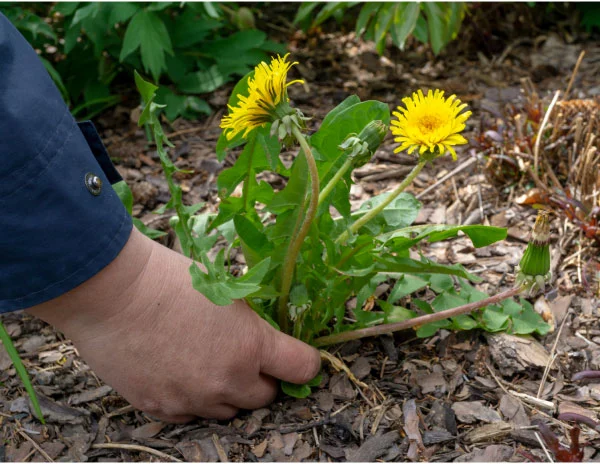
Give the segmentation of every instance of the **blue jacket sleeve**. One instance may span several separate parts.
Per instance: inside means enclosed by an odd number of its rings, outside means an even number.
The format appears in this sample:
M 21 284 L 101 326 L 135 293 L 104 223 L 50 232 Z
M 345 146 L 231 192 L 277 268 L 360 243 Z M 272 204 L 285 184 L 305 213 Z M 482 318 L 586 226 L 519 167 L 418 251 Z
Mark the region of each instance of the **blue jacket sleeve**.
M 35 52 L 4 16 L 0 14 L 0 313 L 30 307 L 56 297 L 76 287 L 99 272 L 115 258 L 128 240 L 132 227 L 130 218 L 110 184 L 120 180 L 91 122 L 76 123 Z

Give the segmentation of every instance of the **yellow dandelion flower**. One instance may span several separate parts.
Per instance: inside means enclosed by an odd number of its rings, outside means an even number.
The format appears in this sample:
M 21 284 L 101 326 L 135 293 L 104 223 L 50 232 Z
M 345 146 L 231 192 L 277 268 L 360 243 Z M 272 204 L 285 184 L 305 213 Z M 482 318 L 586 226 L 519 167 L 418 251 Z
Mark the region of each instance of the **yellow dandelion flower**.
M 395 137 L 395 141 L 401 144 L 394 152 L 396 153 L 408 149 L 409 155 L 418 149 L 420 155 L 424 155 L 428 152 L 435 157 L 444 155 L 448 150 L 452 155 L 453 159 L 456 160 L 456 153 L 453 146 L 467 143 L 466 139 L 459 133 L 465 129 L 465 122 L 472 115 L 471 111 L 462 111 L 468 106 L 453 95 L 444 100 L 444 91 L 438 90 L 428 92 L 426 97 L 420 89 L 417 93 L 413 93 L 412 98 L 406 97 L 402 101 L 406 107 L 397 106 L 399 111 L 392 112 L 397 119 L 391 121 L 391 132 Z M 436 147 L 439 153 L 435 153 Z
M 248 81 L 248 95 L 237 94 L 239 101 L 236 107 L 228 106 L 230 113 L 222 118 L 220 127 L 225 130 L 227 139 L 231 140 L 239 133 L 244 131 L 243 137 L 246 138 L 252 130 L 291 113 L 291 109 L 288 104 L 289 100 L 287 93 L 287 87 L 295 83 L 301 83 L 305 81 L 299 80 L 287 82 L 287 72 L 298 62 L 287 62 L 288 53 L 282 59 L 279 55 L 272 59 L 270 64 L 262 62 L 255 67 L 254 75 Z

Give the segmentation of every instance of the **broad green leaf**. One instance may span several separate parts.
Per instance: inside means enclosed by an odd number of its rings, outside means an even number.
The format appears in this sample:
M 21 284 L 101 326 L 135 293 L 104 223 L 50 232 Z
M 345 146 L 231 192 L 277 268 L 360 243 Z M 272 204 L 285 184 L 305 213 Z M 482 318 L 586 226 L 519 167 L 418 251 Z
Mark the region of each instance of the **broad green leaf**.
M 135 15 L 140 8 L 138 4 L 130 2 L 115 2 L 109 4 L 110 8 L 110 13 L 109 20 L 111 27 L 118 23 L 123 23 L 129 20 L 133 16 Z
M 417 24 L 421 8 L 419 2 L 401 2 L 396 5 L 394 20 L 391 30 L 392 39 L 395 45 L 401 49 L 399 50 L 404 50 L 407 39 L 414 30 Z
M 208 70 L 195 72 L 185 75 L 178 83 L 178 88 L 181 92 L 199 94 L 209 93 L 220 87 L 228 81 L 227 77 L 222 73 L 217 65 L 213 65 Z
M 351 95 L 345 99 L 327 114 L 321 123 L 320 130 L 327 130 L 328 126 L 334 121 L 337 116 L 347 109 L 361 102 L 359 97 L 356 95 Z
M 167 23 L 174 48 L 187 48 L 200 43 L 212 35 L 213 31 L 215 31 L 224 24 L 217 19 L 201 17 L 191 8 L 184 8 L 182 13 Z
M 267 37 L 265 33 L 256 29 L 247 29 L 249 30 L 240 31 L 233 34 L 226 38 L 204 43 L 202 47 L 202 52 L 216 57 L 221 60 L 230 58 L 239 60 L 246 51 L 260 47 L 265 41 Z
M 417 22 L 413 31 L 413 34 L 416 39 L 425 44 L 427 44 L 429 40 L 428 24 L 423 15 L 419 15 Z
M 53 6 L 52 11 L 59 13 L 65 17 L 70 16 L 75 13 L 80 2 L 58 2 Z
M 524 334 L 537 333 L 542 336 L 547 334 L 551 328 L 534 309 L 532 305 L 524 299 L 520 299 L 520 305 L 516 304 L 521 307 L 518 312 L 513 310 L 511 317 L 512 323 L 511 332 L 515 334 Z M 513 300 L 504 300 L 508 302 Z
M 328 19 L 338 11 L 347 9 L 357 2 L 331 2 L 329 3 L 325 3 L 323 8 L 319 12 L 316 16 L 312 23 L 312 27 L 315 27 L 321 24 Z
M 307 384 L 300 385 L 282 381 L 281 384 L 282 391 L 289 396 L 296 398 L 304 398 L 308 397 L 311 393 L 311 389 Z
M 340 111 L 336 113 L 328 123 L 320 128 L 310 139 L 311 145 L 316 148 L 322 161 L 332 163 L 340 157 L 342 152 L 338 147 L 350 133 L 358 133 L 370 122 L 374 120 L 380 120 L 385 124 L 389 126 L 390 120 L 390 114 L 388 105 L 378 101 L 366 101 L 345 107 Z M 329 171 L 331 164 L 325 163 L 319 166 L 320 178 L 323 178 Z
M 148 6 L 148 10 L 151 11 L 161 11 L 168 8 L 173 6 L 178 5 L 178 2 L 153 2 L 152 4 Z
M 450 309 L 466 304 L 465 299 L 457 295 L 454 295 L 445 291 L 439 294 L 432 302 L 431 305 L 436 312 L 444 311 Z
M 285 188 L 279 192 L 275 193 L 271 202 L 267 205 L 267 209 L 272 212 L 278 214 L 289 209 L 296 207 L 304 203 L 305 193 L 305 188 L 308 181 L 308 169 L 306 159 L 304 155 L 300 153 L 293 164 L 290 178 Z
M 422 6 L 427 17 L 427 22 L 429 34 L 429 39 L 434 53 L 437 55 L 446 44 L 447 43 L 446 36 L 446 28 L 447 26 L 444 20 L 444 12 L 436 2 L 424 2 Z
M 450 328 L 452 326 L 452 322 L 449 320 L 441 320 L 420 326 L 416 331 L 417 337 L 422 338 L 426 338 L 434 335 L 438 330 Z
M 429 276 L 429 281 L 431 289 L 437 293 L 441 293 L 447 290 L 454 289 L 454 282 L 451 276 L 441 274 L 437 274 Z
M 482 321 L 484 330 L 491 332 L 496 332 L 508 329 L 509 323 L 509 316 L 503 313 L 502 308 L 495 306 L 488 306 L 483 310 L 482 317 Z
M 376 44 L 376 48 L 379 54 L 383 54 L 385 47 L 385 40 L 393 20 L 395 9 L 393 3 L 384 3 L 376 15 L 375 20 L 374 40 Z
M 265 257 L 269 255 L 273 248 L 273 246 L 266 236 L 263 231 L 258 228 L 253 222 L 243 215 L 238 214 L 234 218 L 234 225 L 242 243 L 242 247 L 247 264 L 251 267 Z
M 388 298 L 388 302 L 393 304 L 402 298 L 411 294 L 428 286 L 428 282 L 419 277 L 409 274 L 403 274 L 397 281 L 392 290 Z
M 314 9 L 321 5 L 317 2 L 303 2 L 299 7 L 296 13 L 296 15 L 293 21 L 295 25 L 302 23 L 305 19 L 309 18 Z
M 355 31 L 356 36 L 359 37 L 363 35 L 366 29 L 367 25 L 377 11 L 385 4 L 381 2 L 367 2 L 362 7 L 356 22 Z
M 281 383 L 282 391 L 286 394 L 293 397 L 298 398 L 305 398 L 309 396 L 311 392 L 311 387 L 315 387 L 319 386 L 322 380 L 321 374 L 318 375 L 305 384 L 300 385 L 287 382 L 283 381 Z
M 478 327 L 478 323 L 469 315 L 464 314 L 456 316 L 451 319 L 453 324 L 454 328 L 460 330 L 470 330 L 474 329 Z
M 74 16 L 71 23 L 73 25 L 77 24 L 89 17 L 93 17 L 97 15 L 101 6 L 100 3 L 89 3 L 84 6 L 76 9 Z
M 377 234 L 391 229 L 395 229 L 401 227 L 406 227 L 413 223 L 417 216 L 421 206 L 420 202 L 411 194 L 403 192 L 389 204 L 376 216 L 362 227 L 367 230 L 372 234 Z M 371 198 L 364 202 L 357 211 L 352 214 L 352 219 L 355 221 L 371 210 L 377 207 L 381 204 L 389 197 L 390 193 L 384 193 Z

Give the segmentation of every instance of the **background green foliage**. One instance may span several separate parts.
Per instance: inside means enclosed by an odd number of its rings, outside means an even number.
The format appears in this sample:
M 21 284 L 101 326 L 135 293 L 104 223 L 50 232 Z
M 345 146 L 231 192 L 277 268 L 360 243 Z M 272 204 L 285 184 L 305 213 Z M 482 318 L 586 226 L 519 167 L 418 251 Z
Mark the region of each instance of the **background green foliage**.
M 143 69 L 155 82 L 163 84 L 159 90 L 160 99 L 168 104 L 167 116 L 172 119 L 178 116 L 192 117 L 211 111 L 207 102 L 198 96 L 209 93 L 238 76 L 246 74 L 252 67 L 272 54 L 285 52 L 285 47 L 269 40 L 265 33 L 254 28 L 254 17 L 249 9 L 235 4 L 162 2 L 158 3 L 108 2 L 66 2 L 29 4 L 7 3 L 0 4 L 0 9 L 40 54 L 48 70 L 77 118 L 90 117 L 120 102 L 131 87 L 134 69 Z
M 375 42 L 377 50 L 380 54 L 384 53 L 388 33 L 394 45 L 403 50 L 407 40 L 411 36 L 424 43 L 430 43 L 434 53 L 438 53 L 452 40 L 456 38 L 461 26 L 466 10 L 466 4 L 461 2 L 333 2 L 324 4 L 313 2 L 305 2 L 300 7 L 294 21 L 304 29 L 318 26 L 331 17 L 341 21 L 345 16 L 349 16 L 360 7 L 356 21 L 355 30 L 357 36 Z

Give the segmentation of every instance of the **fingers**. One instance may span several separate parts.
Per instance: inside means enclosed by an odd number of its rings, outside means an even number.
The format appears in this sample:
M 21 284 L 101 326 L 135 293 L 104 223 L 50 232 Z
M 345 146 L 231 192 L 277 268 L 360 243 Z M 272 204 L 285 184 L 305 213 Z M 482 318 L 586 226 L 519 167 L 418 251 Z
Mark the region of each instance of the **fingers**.
M 197 419 L 197 416 L 189 415 L 177 415 L 171 416 L 173 415 L 158 414 L 154 414 L 150 416 L 157 419 L 158 419 L 164 422 L 176 424 L 183 424 L 191 421 Z
M 234 417 L 238 412 L 239 408 L 229 404 L 220 404 L 205 410 L 204 410 L 198 414 L 198 417 L 201 417 L 209 419 L 216 419 L 221 420 L 230 419 Z
M 268 326 L 262 347 L 261 360 L 261 372 L 282 380 L 293 383 L 300 384 L 306 383 L 317 375 L 320 369 L 320 356 L 318 351 L 314 348 L 290 336 L 276 330 L 272 327 Z
M 274 378 L 264 375 L 260 375 L 258 379 L 254 381 L 249 380 L 244 384 L 243 389 L 236 392 L 235 399 L 230 402 L 243 409 L 258 409 L 271 403 L 276 397 L 278 390 L 278 383 Z

